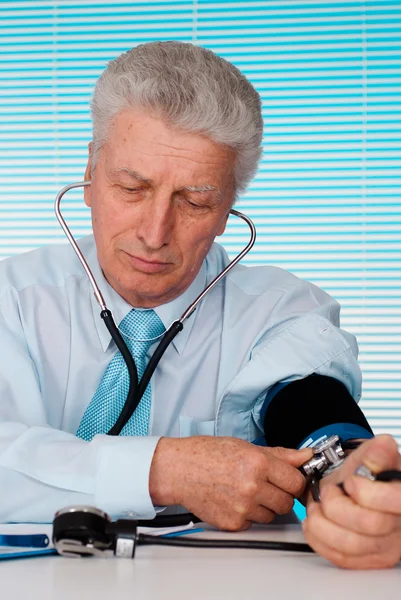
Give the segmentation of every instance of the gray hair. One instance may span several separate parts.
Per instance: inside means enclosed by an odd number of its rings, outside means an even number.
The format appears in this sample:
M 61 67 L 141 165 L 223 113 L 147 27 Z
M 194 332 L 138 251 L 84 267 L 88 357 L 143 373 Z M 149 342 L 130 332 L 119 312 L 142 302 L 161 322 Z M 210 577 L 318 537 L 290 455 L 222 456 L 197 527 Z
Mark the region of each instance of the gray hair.
M 91 104 L 93 123 L 92 169 L 96 163 L 99 151 L 106 141 L 110 125 L 117 114 L 127 107 L 138 107 L 165 118 L 172 125 L 192 133 L 200 133 L 214 141 L 235 151 L 234 182 L 236 193 L 243 192 L 256 172 L 261 152 L 261 143 L 263 128 L 260 97 L 246 77 L 233 65 L 209 50 L 192 44 L 173 41 L 142 44 L 128 51 L 109 63 L 97 82 Z

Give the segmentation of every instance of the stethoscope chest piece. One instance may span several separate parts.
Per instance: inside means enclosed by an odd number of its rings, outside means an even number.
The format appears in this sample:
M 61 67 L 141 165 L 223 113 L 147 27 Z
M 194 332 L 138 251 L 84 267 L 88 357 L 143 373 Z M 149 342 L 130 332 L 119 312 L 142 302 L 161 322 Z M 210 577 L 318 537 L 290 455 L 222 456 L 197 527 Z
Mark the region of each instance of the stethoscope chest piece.
M 58 553 L 64 556 L 71 557 L 78 557 L 87 555 L 98 556 L 103 556 L 107 553 L 113 553 L 112 543 L 108 532 L 108 528 L 110 523 L 110 519 L 106 513 L 94 507 L 77 506 L 75 507 L 68 507 L 56 513 L 53 523 L 53 542 Z

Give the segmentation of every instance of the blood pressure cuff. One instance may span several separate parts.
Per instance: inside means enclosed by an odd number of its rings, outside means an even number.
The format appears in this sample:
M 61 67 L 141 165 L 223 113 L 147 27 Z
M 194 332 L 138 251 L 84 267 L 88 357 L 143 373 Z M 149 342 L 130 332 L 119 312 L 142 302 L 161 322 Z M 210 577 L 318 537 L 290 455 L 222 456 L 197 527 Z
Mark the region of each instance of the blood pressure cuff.
M 264 433 L 267 446 L 280 446 L 290 448 L 296 448 L 308 446 L 315 442 L 324 435 L 331 435 L 335 433 L 344 439 L 357 438 L 372 438 L 373 433 L 365 417 L 344 384 L 334 378 L 322 375 L 313 374 L 303 379 L 291 382 L 281 387 L 268 404 L 264 417 Z

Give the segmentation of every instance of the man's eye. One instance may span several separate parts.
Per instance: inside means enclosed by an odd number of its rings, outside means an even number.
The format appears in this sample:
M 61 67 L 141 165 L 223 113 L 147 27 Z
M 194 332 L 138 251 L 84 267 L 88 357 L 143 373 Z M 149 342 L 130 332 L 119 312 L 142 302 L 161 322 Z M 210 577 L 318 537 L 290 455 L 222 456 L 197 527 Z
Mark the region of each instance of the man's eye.
M 197 203 L 192 201 L 188 199 L 186 199 L 186 203 L 191 209 L 198 210 L 204 209 L 208 208 L 207 205 L 201 203 Z
M 130 188 L 124 187 L 123 189 L 128 192 L 131 193 L 137 193 L 143 190 L 141 189 L 143 188 Z

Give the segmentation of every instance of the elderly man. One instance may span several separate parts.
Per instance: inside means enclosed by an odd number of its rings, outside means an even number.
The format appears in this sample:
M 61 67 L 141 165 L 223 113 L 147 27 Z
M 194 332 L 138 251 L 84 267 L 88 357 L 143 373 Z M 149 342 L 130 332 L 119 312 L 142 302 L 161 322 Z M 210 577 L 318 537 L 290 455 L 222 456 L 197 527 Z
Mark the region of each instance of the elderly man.
M 204 300 L 166 351 L 136 411 L 118 436 L 107 435 L 120 413 L 128 390 L 128 370 L 102 321 L 86 275 L 70 246 L 46 247 L 5 261 L 0 266 L 0 485 L 0 520 L 51 520 L 56 510 L 71 504 L 94 504 L 112 514 L 134 514 L 140 518 L 154 517 L 157 507 L 180 505 L 222 529 L 237 530 L 291 511 L 294 497 L 305 497 L 308 514 L 304 527 L 308 542 L 322 555 L 345 568 L 391 567 L 401 558 L 401 486 L 397 483 L 380 483 L 352 475 L 362 463 L 374 472 L 401 466 L 396 444 L 389 436 L 375 438 L 356 403 L 361 393 L 354 338 L 338 328 L 339 305 L 323 291 L 279 269 L 236 267 Z M 259 96 L 243 75 L 232 65 L 203 48 L 172 42 L 141 45 L 111 62 L 97 83 L 92 106 L 94 128 L 86 174 L 85 201 L 92 211 L 93 236 L 80 240 L 80 246 L 135 358 L 140 376 L 156 346 L 155 341 L 228 263 L 227 254 L 214 240 L 224 232 L 230 208 L 256 172 L 262 134 L 262 121 Z M 312 454 L 310 444 L 335 432 L 344 440 L 369 438 L 321 483 L 322 503 L 312 501 L 299 468 Z M 251 443 L 260 438 L 266 447 Z

